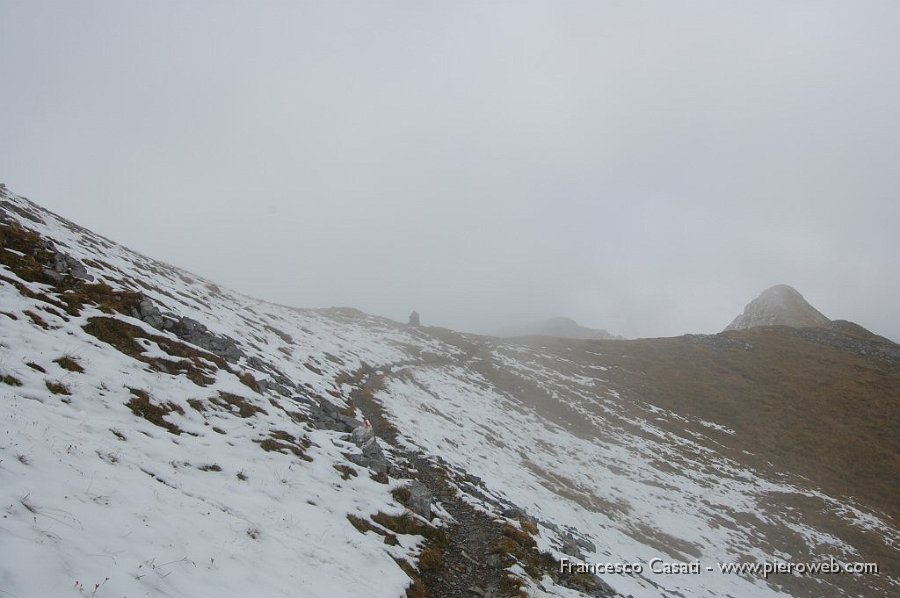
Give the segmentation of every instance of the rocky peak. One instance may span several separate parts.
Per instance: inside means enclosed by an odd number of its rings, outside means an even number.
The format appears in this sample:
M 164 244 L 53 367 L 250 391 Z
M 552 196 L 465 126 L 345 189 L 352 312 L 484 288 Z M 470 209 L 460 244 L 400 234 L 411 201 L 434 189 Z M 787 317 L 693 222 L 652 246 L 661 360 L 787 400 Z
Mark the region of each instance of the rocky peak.
M 808 327 L 825 327 L 830 324 L 830 320 L 808 303 L 798 291 L 788 285 L 780 284 L 767 289 L 745 307 L 743 313 L 735 318 L 724 330 L 729 331 L 761 326 L 774 326 L 781 325 L 799 328 Z

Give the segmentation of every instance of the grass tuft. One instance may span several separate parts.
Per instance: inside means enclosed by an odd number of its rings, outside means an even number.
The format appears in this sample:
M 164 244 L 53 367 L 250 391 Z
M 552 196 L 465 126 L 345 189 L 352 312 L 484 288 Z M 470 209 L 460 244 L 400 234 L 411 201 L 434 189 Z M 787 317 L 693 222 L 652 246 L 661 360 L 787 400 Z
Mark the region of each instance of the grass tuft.
M 270 437 L 261 440 L 257 439 L 252 441 L 259 444 L 262 449 L 267 452 L 277 452 L 285 454 L 292 453 L 297 457 L 309 462 L 313 459 L 304 453 L 311 446 L 311 442 L 305 437 L 297 438 L 286 432 L 279 430 L 271 430 Z
M 17 387 L 22 386 L 22 382 L 17 378 L 11 375 L 3 374 L 5 375 L 0 375 L 0 382 L 8 385 Z
M 67 385 L 57 381 L 53 381 L 47 380 L 45 383 L 48 390 L 52 393 L 58 395 L 72 395 Z
M 182 407 L 174 403 L 170 402 L 161 403 L 157 404 L 152 402 L 147 392 L 139 389 L 129 388 L 133 398 L 126 405 L 136 415 L 143 418 L 157 426 L 165 429 L 175 435 L 179 435 L 183 432 L 178 426 L 165 420 L 164 416 L 174 412 L 184 416 L 184 411 Z
M 79 363 L 75 357 L 67 355 L 65 355 L 53 361 L 62 367 L 62 368 L 72 372 L 82 373 L 86 370 L 82 367 Z
M 436 546 L 428 546 L 422 550 L 419 556 L 419 569 L 423 571 L 431 571 L 439 569 L 443 566 L 443 551 Z
M 266 414 L 265 410 L 249 402 L 249 400 L 241 396 L 221 391 L 219 391 L 219 396 L 209 399 L 209 402 L 227 411 L 237 411 L 238 415 L 243 418 L 248 418 L 253 416 L 258 413 Z

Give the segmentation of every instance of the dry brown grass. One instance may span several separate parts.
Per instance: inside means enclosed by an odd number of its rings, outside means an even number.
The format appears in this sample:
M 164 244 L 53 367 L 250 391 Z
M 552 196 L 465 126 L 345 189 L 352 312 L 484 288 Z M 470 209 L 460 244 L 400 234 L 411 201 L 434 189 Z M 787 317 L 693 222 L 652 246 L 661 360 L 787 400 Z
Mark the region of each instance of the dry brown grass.
M 334 464 L 332 467 L 340 473 L 343 480 L 347 480 L 358 475 L 358 472 L 354 468 L 344 464 Z
M 41 328 L 45 330 L 49 330 L 49 325 L 42 317 L 30 310 L 24 310 L 23 313 L 29 317 L 34 324 Z
M 265 452 L 277 452 L 285 454 L 292 454 L 297 457 L 306 461 L 311 462 L 313 459 L 306 454 L 306 450 L 311 446 L 311 442 L 305 437 L 298 438 L 285 431 L 277 430 L 272 430 L 268 438 L 254 440 Z
M 424 548 L 419 556 L 419 569 L 422 571 L 432 571 L 440 569 L 444 565 L 443 554 L 443 550 L 436 546 L 431 545 Z
M 183 415 L 184 411 L 182 407 L 172 402 L 156 403 L 152 402 L 148 393 L 140 389 L 132 388 L 128 389 L 134 397 L 126 404 L 134 414 L 145 419 L 151 423 L 162 428 L 175 435 L 179 435 L 183 432 L 178 426 L 163 419 L 168 415 L 174 412 Z
M 68 355 L 63 356 L 53 361 L 62 367 L 62 368 L 72 372 L 81 373 L 85 371 L 76 358 Z
M 71 391 L 66 384 L 56 381 L 46 380 L 45 384 L 48 390 L 52 393 L 58 395 L 63 395 L 67 396 L 71 395 Z
M 753 349 L 705 344 L 685 338 L 626 341 L 604 358 L 614 366 L 609 372 L 610 381 L 640 397 L 683 415 L 710 420 L 735 430 L 735 436 L 717 435 L 715 440 L 726 445 L 730 457 L 765 469 L 769 461 L 779 470 L 798 473 L 832 494 L 852 497 L 900 522 L 900 423 L 900 367 L 813 342 L 778 327 L 728 333 L 730 337 L 751 345 Z M 710 436 L 708 428 L 695 430 Z
M 266 414 L 266 411 L 260 407 L 252 403 L 247 399 L 238 395 L 222 391 L 219 391 L 218 397 L 213 397 L 209 399 L 210 403 L 226 411 L 235 412 L 242 418 L 249 418 L 259 413 Z
M 19 379 L 11 375 L 5 374 L 0 376 L 0 382 L 8 385 L 17 387 L 22 386 L 22 382 Z

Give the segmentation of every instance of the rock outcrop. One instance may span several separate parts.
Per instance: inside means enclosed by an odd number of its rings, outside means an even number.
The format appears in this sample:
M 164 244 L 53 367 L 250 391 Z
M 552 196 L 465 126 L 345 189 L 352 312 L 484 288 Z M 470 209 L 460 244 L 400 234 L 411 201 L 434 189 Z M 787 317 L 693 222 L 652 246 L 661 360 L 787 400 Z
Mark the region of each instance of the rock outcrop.
M 787 326 L 797 328 L 821 328 L 829 326 L 831 321 L 807 302 L 799 292 L 787 285 L 780 284 L 767 289 L 745 307 L 743 313 L 735 318 L 724 330 L 737 330 L 762 326 Z

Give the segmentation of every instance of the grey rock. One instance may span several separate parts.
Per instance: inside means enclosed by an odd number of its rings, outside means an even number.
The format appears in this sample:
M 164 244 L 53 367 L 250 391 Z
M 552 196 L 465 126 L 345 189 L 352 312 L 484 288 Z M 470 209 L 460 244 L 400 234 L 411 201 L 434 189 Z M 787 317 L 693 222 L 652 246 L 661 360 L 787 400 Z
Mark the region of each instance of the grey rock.
M 374 431 L 370 426 L 360 425 L 353 430 L 351 434 L 351 440 L 358 446 L 363 447 L 376 438 L 375 437 Z
M 591 553 L 596 552 L 596 545 L 592 542 L 581 536 L 567 532 L 561 535 L 562 543 L 562 551 L 569 555 L 584 559 L 584 551 Z
M 433 494 L 424 484 L 418 481 L 412 481 L 407 487 L 410 493 L 408 505 L 412 511 L 426 519 L 430 520 L 432 515 Z
M 66 277 L 66 275 L 55 270 L 54 269 L 44 268 L 44 273 L 46 277 L 50 279 L 53 283 L 58 284 L 62 282 Z
M 310 407 L 310 417 L 319 429 L 327 429 L 342 432 L 351 432 L 360 426 L 361 422 L 352 417 L 346 416 L 340 412 L 340 408 L 336 406 L 329 401 L 321 398 L 318 403 L 313 403 Z M 351 440 L 348 435 L 347 440 Z
M 353 430 L 350 436 L 350 440 L 359 447 L 362 451 L 360 455 L 351 455 L 350 460 L 356 464 L 371 469 L 377 473 L 388 473 L 390 470 L 390 465 L 374 434 L 374 432 L 370 426 L 362 425 Z
M 180 338 L 207 350 L 229 362 L 235 363 L 244 356 L 237 344 L 232 338 L 214 335 L 201 323 L 187 317 L 181 317 L 172 327 L 172 331 Z
M 94 277 L 88 273 L 86 267 L 77 259 L 56 251 L 55 247 L 49 245 L 48 250 L 53 251 L 53 265 L 49 268 L 45 268 L 44 272 L 52 281 L 58 284 L 68 276 L 81 280 L 90 282 L 94 280 Z
M 291 397 L 292 393 L 291 389 L 277 382 L 267 381 L 267 387 L 280 395 L 284 397 Z

